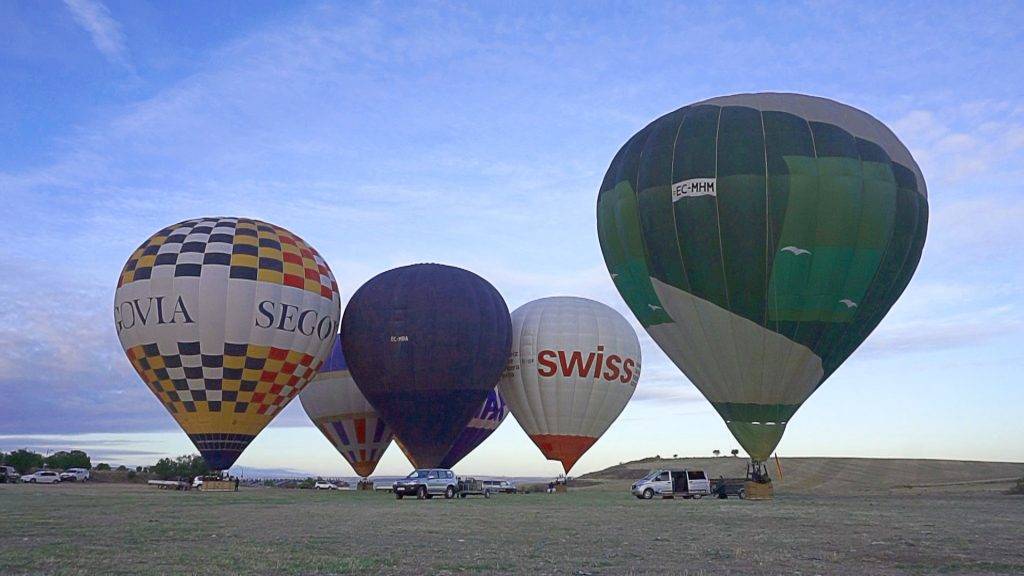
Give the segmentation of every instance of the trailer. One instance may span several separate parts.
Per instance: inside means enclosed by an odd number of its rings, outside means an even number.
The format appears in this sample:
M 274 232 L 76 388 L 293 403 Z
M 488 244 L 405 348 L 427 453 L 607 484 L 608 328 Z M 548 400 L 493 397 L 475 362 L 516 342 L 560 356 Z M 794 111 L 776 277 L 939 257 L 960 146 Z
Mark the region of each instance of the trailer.
M 491 489 L 483 481 L 470 477 L 459 478 L 458 485 L 458 494 L 459 498 L 465 498 L 470 495 L 481 495 L 488 499 L 491 493 Z
M 160 489 L 167 490 L 190 490 L 192 486 L 189 482 L 166 480 L 150 480 L 146 483 L 151 486 L 155 486 Z
M 736 497 L 742 499 L 746 499 L 746 488 L 747 478 L 728 478 L 720 477 L 717 479 L 712 479 L 710 483 L 711 493 L 719 499 L 726 499 L 730 497 Z

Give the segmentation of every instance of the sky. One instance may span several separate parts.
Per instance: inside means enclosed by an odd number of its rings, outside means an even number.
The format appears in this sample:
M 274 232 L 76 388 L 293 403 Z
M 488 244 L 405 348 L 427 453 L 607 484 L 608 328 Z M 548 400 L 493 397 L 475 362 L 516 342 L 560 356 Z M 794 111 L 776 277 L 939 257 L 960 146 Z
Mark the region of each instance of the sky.
M 595 207 L 598 188 L 615 151 L 634 133 L 665 112 L 705 98 L 738 92 L 789 91 L 829 97 L 865 110 L 889 125 L 914 154 L 928 181 L 931 220 L 924 255 L 911 285 L 880 326 L 793 418 L 778 449 L 779 456 L 847 456 L 1024 461 L 1024 34 L 1020 4 L 951 2 L 607 3 L 175 2 L 69 0 L 0 3 L 0 204 L 7 215 L 0 245 L 0 450 L 86 448 L 98 460 L 135 465 L 195 450 L 133 371 L 117 340 L 111 314 L 119 270 L 138 243 L 168 224 L 200 216 L 247 216 L 272 222 L 295 232 L 320 251 L 337 277 L 345 301 L 372 275 L 399 265 L 431 260 L 468 268 L 494 283 L 511 308 L 550 295 L 577 295 L 606 302 L 628 317 L 640 334 L 645 362 L 637 391 L 621 417 L 573 469 L 576 474 L 651 455 L 706 455 L 739 447 L 710 405 L 643 332 L 615 290 L 603 263 L 596 234 Z M 351 476 L 351 470 L 293 402 L 252 444 L 237 463 L 242 468 Z M 546 461 L 511 416 L 491 438 L 455 468 L 462 473 L 528 476 L 555 475 L 561 464 Z M 411 464 L 392 446 L 377 473 L 404 474 Z

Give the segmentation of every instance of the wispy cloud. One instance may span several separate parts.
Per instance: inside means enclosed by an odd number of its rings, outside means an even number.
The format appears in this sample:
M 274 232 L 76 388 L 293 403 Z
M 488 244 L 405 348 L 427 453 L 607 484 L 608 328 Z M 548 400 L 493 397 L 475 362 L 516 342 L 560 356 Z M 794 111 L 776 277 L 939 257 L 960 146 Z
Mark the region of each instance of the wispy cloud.
M 997 338 L 1024 332 L 1024 320 L 1015 314 L 1012 307 L 1004 306 L 985 310 L 973 310 L 969 312 L 931 318 L 924 318 L 912 321 L 888 325 L 867 341 L 862 352 L 875 355 L 905 354 L 909 352 L 934 352 L 983 345 Z
M 84 28 L 90 35 L 94 45 L 110 62 L 128 69 L 132 68 L 124 34 L 118 21 L 113 18 L 107 6 L 98 0 L 64 0 L 65 4 L 78 24 Z
M 1000 173 L 1019 173 L 1020 169 L 1015 159 L 1024 149 L 1024 115 L 1017 111 L 1013 102 L 974 101 L 947 108 L 911 110 L 890 124 L 893 129 L 913 152 L 930 183 L 939 183 L 953 186 L 970 184 L 970 179 L 982 176 L 991 177 Z

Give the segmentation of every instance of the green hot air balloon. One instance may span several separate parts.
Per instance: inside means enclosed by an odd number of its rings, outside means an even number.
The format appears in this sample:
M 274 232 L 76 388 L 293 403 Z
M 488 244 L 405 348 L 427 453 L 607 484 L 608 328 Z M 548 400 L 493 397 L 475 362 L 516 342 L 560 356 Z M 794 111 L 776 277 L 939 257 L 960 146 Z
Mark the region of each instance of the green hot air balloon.
M 608 269 L 622 297 L 658 345 L 710 401 L 756 465 L 768 459 L 797 409 L 852 353 L 876 327 L 907 286 L 919 262 L 926 236 L 928 208 L 924 177 L 908 150 L 886 126 L 866 113 L 831 100 L 796 94 L 762 93 L 718 97 L 678 109 L 650 123 L 623 146 L 612 161 L 601 188 L 597 208 L 599 238 Z

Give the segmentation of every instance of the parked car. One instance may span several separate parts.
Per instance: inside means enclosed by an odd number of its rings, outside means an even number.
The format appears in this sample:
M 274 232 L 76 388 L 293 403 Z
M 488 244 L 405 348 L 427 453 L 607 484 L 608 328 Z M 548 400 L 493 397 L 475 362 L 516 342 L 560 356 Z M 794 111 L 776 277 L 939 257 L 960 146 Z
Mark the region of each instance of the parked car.
M 677 496 L 687 499 L 693 498 L 697 499 L 712 493 L 709 479 L 703 470 L 673 470 L 659 469 L 651 472 L 631 486 L 631 493 L 639 499 L 650 499 L 657 495 L 663 498 L 672 498 Z
M 18 482 L 21 477 L 13 467 L 4 465 L 5 466 L 0 466 L 0 483 L 13 483 Z
M 484 480 L 483 483 L 484 487 L 488 489 L 489 492 L 494 493 L 500 493 L 515 494 L 517 491 L 516 485 L 512 482 L 507 480 Z
M 73 481 L 71 482 L 79 481 L 84 482 L 90 480 L 90 474 L 89 470 L 82 468 L 71 468 L 59 474 L 61 481 Z
M 319 490 L 337 490 L 341 489 L 338 486 L 331 482 L 321 480 L 314 483 L 314 489 Z
M 21 478 L 22 482 L 37 483 L 57 483 L 61 482 L 60 474 L 58 472 L 50 470 L 41 470 Z
M 396 481 L 392 487 L 397 499 L 401 499 L 405 496 L 415 496 L 419 499 L 429 499 L 436 495 L 442 495 L 447 499 L 453 498 L 458 492 L 458 479 L 451 469 L 416 469 L 404 479 Z
M 203 483 L 203 477 L 201 476 L 196 476 L 193 480 L 192 486 L 196 489 L 200 489 L 202 487 Z

